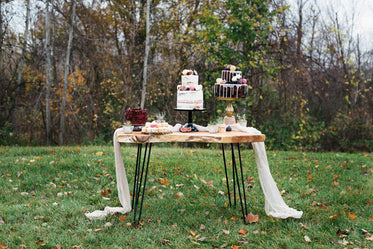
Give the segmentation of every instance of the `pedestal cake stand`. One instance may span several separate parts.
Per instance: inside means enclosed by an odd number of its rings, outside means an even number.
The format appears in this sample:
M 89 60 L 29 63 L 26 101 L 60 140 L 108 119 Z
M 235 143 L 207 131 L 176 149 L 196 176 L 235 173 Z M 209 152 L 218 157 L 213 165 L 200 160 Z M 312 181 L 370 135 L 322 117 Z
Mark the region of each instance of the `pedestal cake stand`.
M 185 128 L 181 131 L 186 132 L 197 132 L 198 130 L 193 124 L 193 120 L 192 116 L 193 112 L 198 111 L 202 111 L 206 110 L 205 108 L 193 109 L 186 109 L 174 108 L 174 110 L 179 111 L 187 111 L 188 113 L 188 123 L 184 126 L 181 128 Z

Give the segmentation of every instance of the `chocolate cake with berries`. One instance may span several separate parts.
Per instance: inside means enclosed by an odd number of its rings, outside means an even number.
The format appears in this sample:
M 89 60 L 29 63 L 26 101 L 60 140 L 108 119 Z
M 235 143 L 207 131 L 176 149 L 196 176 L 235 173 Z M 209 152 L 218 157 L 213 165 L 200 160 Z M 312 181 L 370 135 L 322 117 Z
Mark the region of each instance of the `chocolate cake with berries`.
M 222 76 L 216 80 L 214 87 L 214 96 L 219 98 L 232 99 L 239 99 L 246 98 L 248 90 L 247 80 L 242 78 L 242 71 L 236 71 L 236 67 L 232 65 L 228 65 L 222 72 Z

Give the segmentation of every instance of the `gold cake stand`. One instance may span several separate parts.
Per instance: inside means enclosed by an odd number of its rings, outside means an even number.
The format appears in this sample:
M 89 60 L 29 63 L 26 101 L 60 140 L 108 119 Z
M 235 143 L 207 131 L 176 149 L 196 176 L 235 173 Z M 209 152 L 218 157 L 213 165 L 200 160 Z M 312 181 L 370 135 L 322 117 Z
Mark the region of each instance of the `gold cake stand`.
M 245 98 L 233 98 L 217 97 L 217 99 L 222 100 L 228 101 L 228 105 L 227 106 L 225 109 L 226 116 L 224 118 L 224 124 L 227 125 L 231 125 L 236 123 L 236 119 L 233 115 L 234 113 L 234 109 L 232 103 L 232 101 L 237 100 L 241 100 Z

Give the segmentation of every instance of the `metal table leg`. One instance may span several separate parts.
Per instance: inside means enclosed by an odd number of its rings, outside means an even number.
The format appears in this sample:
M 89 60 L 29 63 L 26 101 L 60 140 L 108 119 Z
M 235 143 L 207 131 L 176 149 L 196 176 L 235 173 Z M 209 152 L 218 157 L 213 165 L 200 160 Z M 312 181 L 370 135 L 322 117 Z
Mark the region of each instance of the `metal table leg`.
M 240 146 L 241 145 L 237 144 L 238 160 L 240 168 L 240 172 L 237 167 L 237 162 L 234 148 L 234 144 L 232 142 L 231 147 L 232 169 L 233 188 L 234 194 L 233 192 L 234 204 L 236 207 L 236 184 L 239 197 L 241 208 L 243 221 L 246 225 L 246 219 L 245 219 L 248 213 L 247 208 L 246 194 L 244 182 L 242 163 L 241 156 Z M 225 155 L 224 144 L 222 144 L 222 148 L 224 165 L 226 178 L 226 182 L 228 191 L 229 204 L 231 207 L 231 200 L 228 175 L 226 163 L 226 159 Z M 238 177 L 240 173 L 241 177 Z M 242 190 L 241 188 L 242 185 Z
M 229 182 L 227 170 L 226 161 L 225 155 L 224 144 L 221 144 L 222 148 L 222 152 L 223 156 L 224 165 L 226 180 L 227 190 L 228 192 L 229 204 L 230 208 L 232 206 L 231 203 L 231 198 L 229 186 Z
M 134 224 L 138 224 L 141 218 L 143 202 L 147 179 L 148 169 L 150 160 L 151 150 L 151 144 L 152 143 L 148 144 L 149 143 L 145 144 L 145 149 L 143 159 L 141 164 L 142 146 L 142 144 L 138 144 L 137 158 L 136 162 L 135 177 L 133 191 L 133 200 L 132 207 L 134 211 Z M 139 212 L 138 217 L 136 217 L 137 209 L 139 209 Z M 139 204 L 139 200 L 141 194 L 141 201 Z M 145 177 L 144 174 L 144 169 L 145 171 Z

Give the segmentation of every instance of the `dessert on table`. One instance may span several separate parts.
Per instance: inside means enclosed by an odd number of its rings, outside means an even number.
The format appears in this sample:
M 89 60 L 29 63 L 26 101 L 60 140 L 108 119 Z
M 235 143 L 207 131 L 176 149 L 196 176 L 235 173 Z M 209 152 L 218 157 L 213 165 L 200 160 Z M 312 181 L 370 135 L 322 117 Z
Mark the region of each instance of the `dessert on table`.
M 203 94 L 202 85 L 199 84 L 198 79 L 198 73 L 194 70 L 186 69 L 182 71 L 181 80 L 181 85 L 177 85 L 177 109 L 203 109 Z

